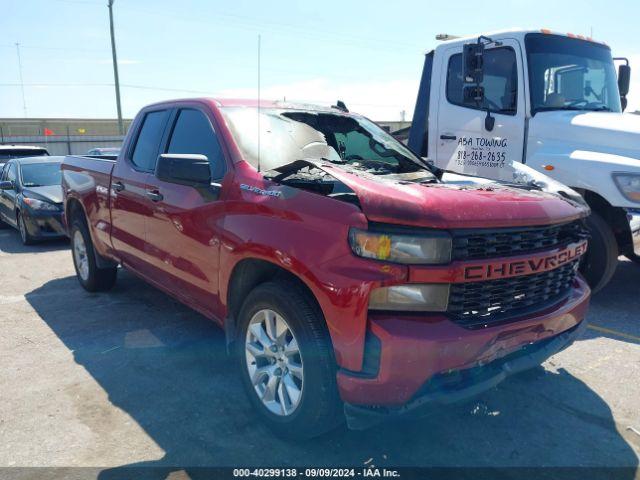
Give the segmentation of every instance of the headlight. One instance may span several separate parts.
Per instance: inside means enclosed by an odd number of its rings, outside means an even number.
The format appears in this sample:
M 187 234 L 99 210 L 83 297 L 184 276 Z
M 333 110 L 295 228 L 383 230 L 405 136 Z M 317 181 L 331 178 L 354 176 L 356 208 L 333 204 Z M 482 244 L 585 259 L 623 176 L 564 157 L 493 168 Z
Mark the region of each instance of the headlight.
M 59 209 L 56 205 L 51 203 L 31 198 L 23 198 L 24 203 L 33 209 L 37 210 L 58 211 Z
M 356 229 L 351 229 L 349 235 L 350 245 L 355 254 L 362 257 L 405 264 L 442 264 L 449 263 L 451 258 L 452 242 L 450 236 L 444 232 L 431 234 L 423 236 L 388 233 L 381 233 Z
M 635 202 L 640 202 L 640 175 L 634 174 L 614 173 L 613 178 L 620 192 L 629 200 Z
M 407 284 L 388 287 L 375 288 L 371 293 L 369 300 L 369 309 L 374 310 L 415 311 L 423 311 L 442 312 L 447 310 L 449 293 L 449 284 Z

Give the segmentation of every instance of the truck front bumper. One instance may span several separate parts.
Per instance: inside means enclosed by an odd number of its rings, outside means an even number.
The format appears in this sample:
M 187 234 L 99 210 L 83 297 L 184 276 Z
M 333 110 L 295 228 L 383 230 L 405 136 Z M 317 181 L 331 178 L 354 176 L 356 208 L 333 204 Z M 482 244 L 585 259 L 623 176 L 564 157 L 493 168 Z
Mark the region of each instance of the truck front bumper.
M 632 244 L 633 248 L 633 252 L 636 256 L 640 256 L 640 210 L 635 210 L 627 209 L 627 219 L 629 223 Z
M 540 365 L 549 357 L 571 344 L 584 329 L 590 291 L 583 279 L 577 277 L 571 296 L 553 308 L 519 320 L 493 327 L 471 330 L 459 326 L 442 315 L 423 317 L 393 316 L 389 315 L 370 317 L 370 331 L 379 341 L 379 367 L 375 377 L 341 370 L 338 374 L 338 384 L 345 408 L 348 423 L 351 428 L 364 428 L 383 419 L 412 412 L 422 414 L 427 413 L 429 405 L 450 403 L 467 399 L 494 386 L 510 375 Z

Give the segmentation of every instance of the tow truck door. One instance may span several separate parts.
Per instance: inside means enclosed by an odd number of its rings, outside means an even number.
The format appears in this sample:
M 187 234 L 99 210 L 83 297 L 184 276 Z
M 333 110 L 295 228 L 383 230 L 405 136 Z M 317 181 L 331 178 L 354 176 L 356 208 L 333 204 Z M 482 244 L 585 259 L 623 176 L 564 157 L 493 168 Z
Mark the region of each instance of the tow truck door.
M 512 39 L 500 39 L 500 45 L 491 44 L 484 49 L 484 79 L 481 85 L 484 89 L 485 101 L 479 106 L 463 99 L 463 67 L 462 44 L 446 49 L 440 57 L 440 98 L 437 104 L 437 134 L 435 140 L 435 162 L 438 167 L 459 172 L 499 179 L 511 180 L 512 173 L 508 166 L 511 161 L 522 161 L 524 144 L 525 102 L 524 67 L 519 43 Z M 492 131 L 487 129 L 487 108 L 495 119 Z

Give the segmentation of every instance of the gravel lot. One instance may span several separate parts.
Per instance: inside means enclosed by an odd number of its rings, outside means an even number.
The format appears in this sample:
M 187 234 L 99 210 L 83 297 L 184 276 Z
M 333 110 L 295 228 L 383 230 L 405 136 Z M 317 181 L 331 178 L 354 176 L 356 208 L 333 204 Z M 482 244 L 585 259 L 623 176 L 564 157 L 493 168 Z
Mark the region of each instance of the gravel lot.
M 115 289 L 107 294 L 87 294 L 76 282 L 67 242 L 58 242 L 23 248 L 14 230 L 0 230 L 0 467 L 37 466 L 74 467 L 99 467 L 105 479 L 127 466 L 236 466 L 340 465 L 413 466 L 585 466 L 630 467 L 617 472 L 617 478 L 636 478 L 640 449 L 640 266 L 622 260 L 614 281 L 593 300 L 588 333 L 571 348 L 554 357 L 541 368 L 509 380 L 471 403 L 441 409 L 428 418 L 382 425 L 361 433 L 342 429 L 310 442 L 287 443 L 279 440 L 257 421 L 236 377 L 234 364 L 225 354 L 223 333 L 212 323 L 124 271 Z

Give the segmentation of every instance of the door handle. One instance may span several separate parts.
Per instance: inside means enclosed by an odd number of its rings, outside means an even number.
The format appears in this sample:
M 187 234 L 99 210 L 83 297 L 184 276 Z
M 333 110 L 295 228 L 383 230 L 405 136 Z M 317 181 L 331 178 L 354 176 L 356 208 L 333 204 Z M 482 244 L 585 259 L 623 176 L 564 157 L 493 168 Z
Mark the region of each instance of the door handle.
M 453 135 L 452 135 L 442 134 L 444 135 L 440 135 L 440 139 L 443 140 L 457 140 L 457 136 Z
M 125 190 L 125 185 L 121 182 L 119 181 L 112 184 L 113 191 L 120 192 L 124 190 Z
M 146 196 L 153 201 L 156 202 L 162 201 L 164 197 L 163 196 L 158 190 L 149 190 L 147 191 L 146 192 Z

